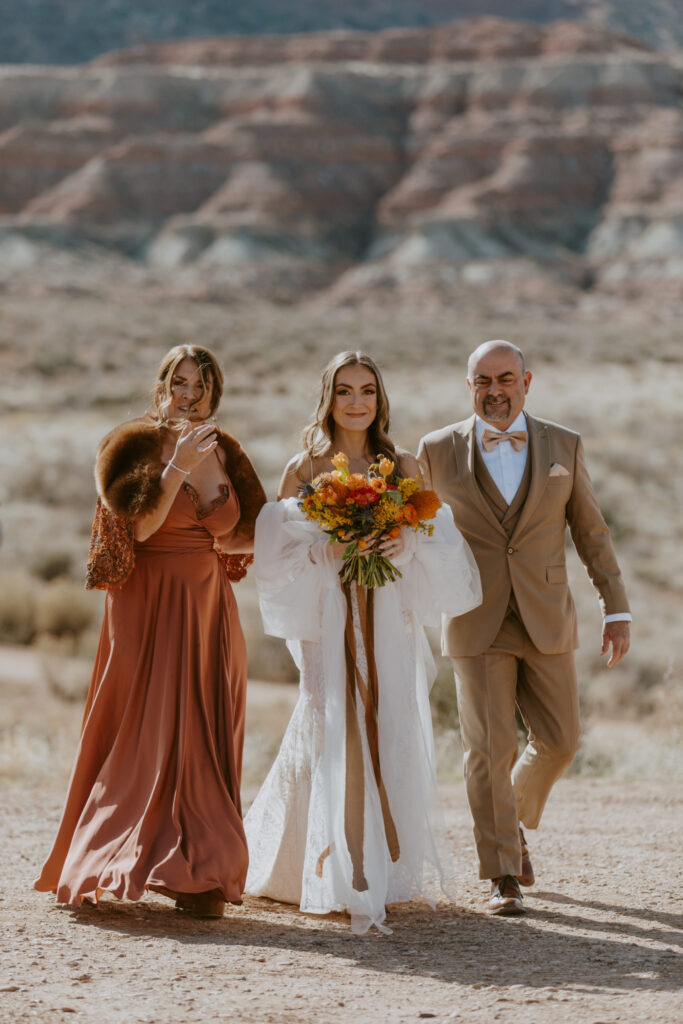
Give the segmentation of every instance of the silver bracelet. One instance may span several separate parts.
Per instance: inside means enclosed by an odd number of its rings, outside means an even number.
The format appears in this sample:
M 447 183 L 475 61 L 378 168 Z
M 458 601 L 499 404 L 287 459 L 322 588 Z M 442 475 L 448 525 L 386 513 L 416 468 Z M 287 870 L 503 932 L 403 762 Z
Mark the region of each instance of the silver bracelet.
M 175 469 L 185 475 L 189 475 L 191 472 L 191 470 L 185 470 L 175 464 L 172 459 L 167 463 L 167 467 L 171 467 Z

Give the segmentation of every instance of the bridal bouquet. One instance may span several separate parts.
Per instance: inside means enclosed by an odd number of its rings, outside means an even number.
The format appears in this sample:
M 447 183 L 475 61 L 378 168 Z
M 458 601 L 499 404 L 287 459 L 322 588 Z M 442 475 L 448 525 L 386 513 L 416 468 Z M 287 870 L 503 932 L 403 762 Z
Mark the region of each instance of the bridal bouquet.
M 418 479 L 398 476 L 393 460 L 381 456 L 364 473 L 349 473 L 349 458 L 341 451 L 331 460 L 336 469 L 330 473 L 323 473 L 301 488 L 299 506 L 307 519 L 317 522 L 322 530 L 330 536 L 330 543 L 339 542 L 347 544 L 340 573 L 342 583 L 355 582 L 369 588 L 382 586 L 402 576 L 401 572 L 377 550 L 377 544 L 384 537 L 396 538 L 402 529 L 411 529 L 431 536 L 434 527 L 426 521 L 434 518 L 441 503 L 435 492 L 422 489 Z

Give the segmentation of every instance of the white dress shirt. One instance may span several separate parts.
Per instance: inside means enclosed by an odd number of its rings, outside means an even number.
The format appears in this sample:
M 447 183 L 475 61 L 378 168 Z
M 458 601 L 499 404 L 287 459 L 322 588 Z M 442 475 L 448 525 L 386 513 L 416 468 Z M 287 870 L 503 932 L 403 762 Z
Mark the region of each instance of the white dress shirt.
M 476 440 L 484 462 L 496 486 L 509 506 L 512 502 L 522 482 L 529 450 L 528 429 L 523 410 L 514 421 L 504 431 L 476 416 L 475 426 Z M 522 431 L 527 432 L 527 441 L 523 448 L 516 452 L 510 441 L 502 441 L 489 451 L 483 449 L 482 436 L 485 429 L 498 433 Z M 615 621 L 632 621 L 631 613 L 613 613 L 604 617 L 604 623 Z
M 503 432 L 493 425 L 476 416 L 476 439 L 485 464 L 495 484 L 509 506 L 512 502 L 522 482 L 529 448 L 527 425 L 524 412 L 520 412 L 518 416 L 505 432 L 527 431 L 527 440 L 521 451 L 516 451 L 510 441 L 502 441 L 489 451 L 484 450 L 482 442 L 483 431 L 487 429 L 495 433 Z

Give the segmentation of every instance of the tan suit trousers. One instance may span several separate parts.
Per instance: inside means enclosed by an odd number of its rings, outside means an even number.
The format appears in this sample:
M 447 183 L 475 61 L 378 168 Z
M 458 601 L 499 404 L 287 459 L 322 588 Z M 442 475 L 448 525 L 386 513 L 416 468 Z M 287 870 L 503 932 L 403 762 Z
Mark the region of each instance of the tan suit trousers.
M 577 679 L 573 652 L 550 655 L 541 654 L 531 642 L 517 615 L 510 609 L 493 644 L 482 655 L 452 658 L 455 672 L 461 733 L 464 749 L 464 769 L 467 795 L 474 822 L 474 832 L 479 860 L 480 879 L 521 874 L 519 823 L 530 829 L 537 828 L 551 787 L 571 762 L 578 747 L 580 727 Z M 528 731 L 528 743 L 519 757 L 515 703 L 520 711 Z

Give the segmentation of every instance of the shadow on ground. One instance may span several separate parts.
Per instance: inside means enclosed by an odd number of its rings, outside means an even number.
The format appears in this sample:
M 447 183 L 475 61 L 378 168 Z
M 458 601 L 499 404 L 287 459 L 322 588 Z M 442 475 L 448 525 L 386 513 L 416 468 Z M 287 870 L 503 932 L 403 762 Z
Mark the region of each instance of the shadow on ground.
M 489 985 L 540 988 L 572 986 L 575 991 L 607 990 L 674 991 L 680 988 L 681 956 L 671 946 L 682 941 L 680 915 L 567 898 L 547 892 L 538 892 L 537 900 L 571 908 L 571 913 L 537 908 L 524 917 L 492 919 L 481 913 L 443 906 L 433 911 L 404 904 L 390 909 L 387 922 L 394 931 L 389 937 L 372 934 L 362 937 L 352 935 L 346 915 L 332 914 L 318 919 L 298 913 L 292 907 L 265 900 L 247 899 L 243 908 L 230 908 L 225 918 L 214 923 L 184 917 L 158 900 L 129 905 L 106 899 L 96 908 L 85 906 L 77 910 L 53 907 L 52 912 L 70 914 L 76 925 L 136 937 L 169 937 L 189 946 L 259 949 L 266 953 L 303 953 L 340 957 L 354 967 L 397 975 L 429 978 L 468 986 Z M 585 931 L 602 933 L 587 936 Z

